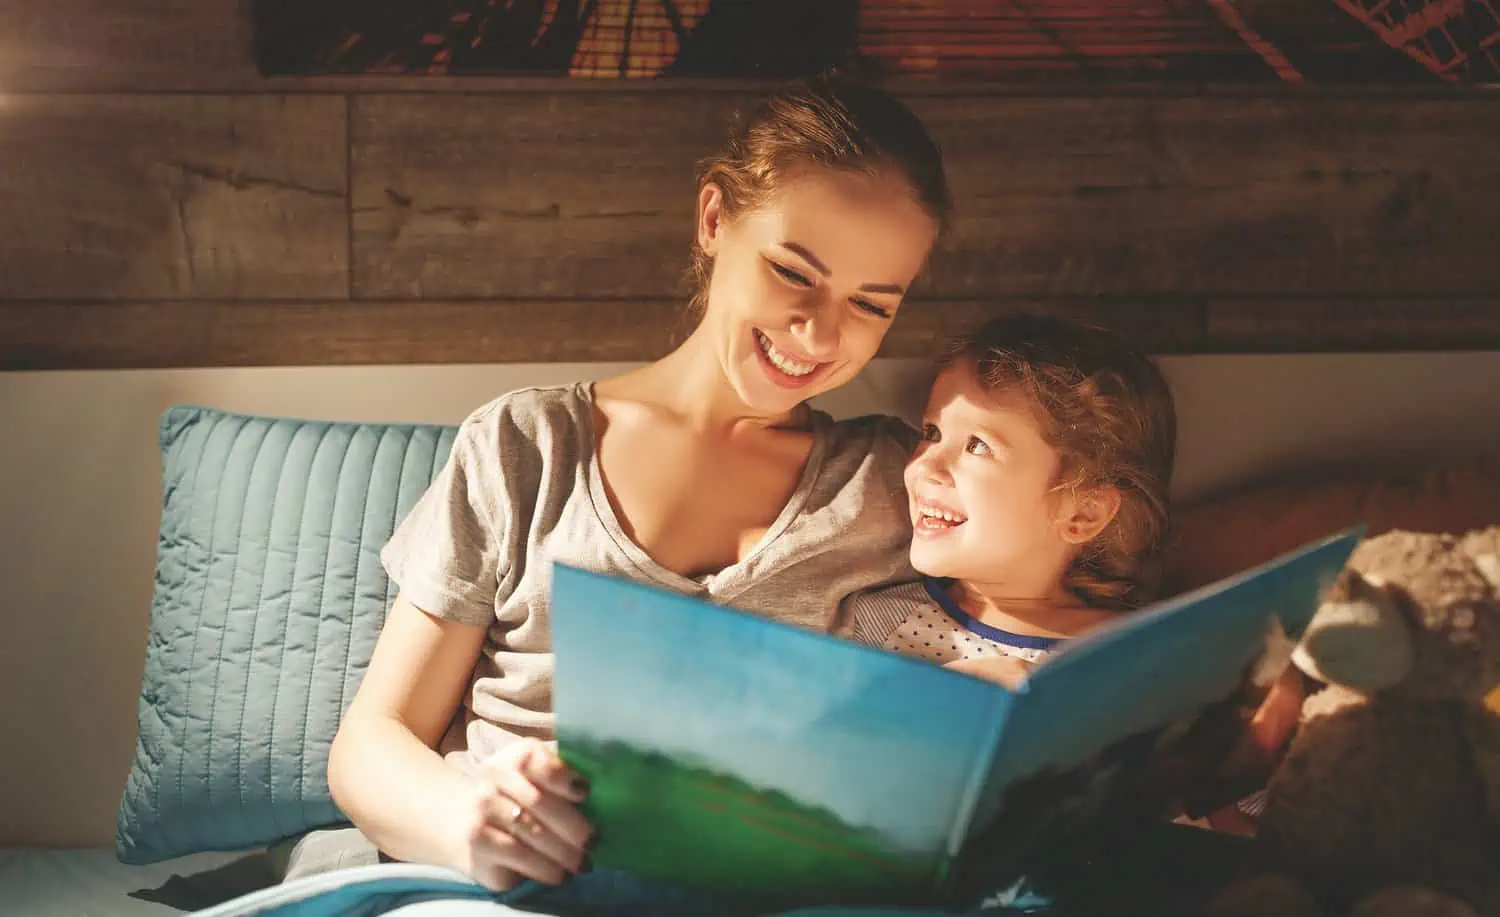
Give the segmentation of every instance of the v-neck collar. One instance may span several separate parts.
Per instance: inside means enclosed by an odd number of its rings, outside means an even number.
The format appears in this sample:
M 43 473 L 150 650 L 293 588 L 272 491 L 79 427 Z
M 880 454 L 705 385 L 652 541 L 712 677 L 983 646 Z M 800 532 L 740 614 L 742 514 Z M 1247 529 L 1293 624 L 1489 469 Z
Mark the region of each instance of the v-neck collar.
M 751 550 L 740 560 L 716 572 L 696 577 L 685 576 L 662 566 L 626 532 L 616 513 L 605 486 L 599 454 L 595 413 L 597 409 L 593 382 L 580 382 L 574 390 L 581 404 L 580 447 L 586 468 L 589 497 L 599 522 L 621 550 L 642 575 L 676 591 L 689 593 L 704 592 L 719 598 L 740 591 L 754 578 L 756 564 L 800 517 L 825 463 L 833 420 L 824 412 L 810 408 L 812 445 L 794 491 L 776 518 Z

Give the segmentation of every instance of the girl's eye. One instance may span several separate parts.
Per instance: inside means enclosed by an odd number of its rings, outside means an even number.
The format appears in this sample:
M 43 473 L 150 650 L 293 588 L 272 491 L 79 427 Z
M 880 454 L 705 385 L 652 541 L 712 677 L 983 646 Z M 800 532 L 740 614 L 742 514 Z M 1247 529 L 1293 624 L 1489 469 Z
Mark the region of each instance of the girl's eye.
M 853 302 L 858 308 L 867 313 L 882 318 L 891 318 L 891 312 L 866 300 L 856 299 Z
M 991 454 L 990 447 L 981 440 L 976 437 L 971 437 L 966 445 L 966 451 L 972 454 L 980 456 Z
M 933 424 L 929 423 L 922 426 L 921 437 L 922 441 L 935 442 L 939 440 L 940 436 L 938 428 Z
M 813 284 L 803 275 L 776 262 L 772 261 L 770 264 L 773 270 L 784 279 L 799 286 L 809 287 Z

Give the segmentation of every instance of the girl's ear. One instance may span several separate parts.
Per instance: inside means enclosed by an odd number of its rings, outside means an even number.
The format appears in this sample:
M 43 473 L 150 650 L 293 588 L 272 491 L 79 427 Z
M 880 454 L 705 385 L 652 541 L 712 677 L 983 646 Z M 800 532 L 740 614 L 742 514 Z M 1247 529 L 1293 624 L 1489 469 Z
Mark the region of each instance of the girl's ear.
M 702 186 L 698 197 L 696 235 L 698 246 L 703 253 L 712 259 L 716 254 L 716 247 L 724 226 L 723 195 L 721 188 L 713 182 L 707 182 Z
M 1103 486 L 1079 491 L 1072 499 L 1062 520 L 1061 535 L 1064 541 L 1073 545 L 1082 545 L 1096 537 L 1110 524 L 1118 513 L 1122 500 L 1119 490 L 1112 486 Z

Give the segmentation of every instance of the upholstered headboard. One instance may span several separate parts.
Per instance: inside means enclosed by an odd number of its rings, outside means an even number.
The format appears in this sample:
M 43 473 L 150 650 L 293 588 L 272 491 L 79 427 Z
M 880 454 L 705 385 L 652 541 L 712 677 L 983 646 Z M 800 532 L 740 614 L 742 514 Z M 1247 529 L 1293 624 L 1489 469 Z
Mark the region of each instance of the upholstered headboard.
M 1395 529 L 1459 533 L 1500 523 L 1500 451 L 1460 461 L 1397 469 L 1334 467 L 1281 477 L 1183 507 L 1178 513 L 1167 578 L 1169 591 L 1176 592 L 1201 585 L 1266 560 L 1343 527 L 1363 522 L 1371 535 Z

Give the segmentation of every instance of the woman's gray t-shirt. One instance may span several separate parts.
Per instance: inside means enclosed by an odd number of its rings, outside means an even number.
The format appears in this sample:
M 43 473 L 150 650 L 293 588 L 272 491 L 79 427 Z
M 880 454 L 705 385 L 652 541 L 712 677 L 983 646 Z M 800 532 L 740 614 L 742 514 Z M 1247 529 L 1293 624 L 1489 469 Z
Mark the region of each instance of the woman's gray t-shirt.
M 552 672 L 549 620 L 551 565 L 556 561 L 600 573 L 617 575 L 827 633 L 841 630 L 844 599 L 863 590 L 916 577 L 907 560 L 911 530 L 901 475 L 915 431 L 894 417 L 869 417 L 835 423 L 826 413 L 814 411 L 812 448 L 796 491 L 755 548 L 744 559 L 712 575 L 690 579 L 663 568 L 625 533 L 608 499 L 596 455 L 591 383 L 511 391 L 476 410 L 462 423 L 447 462 L 382 550 L 381 562 L 408 602 L 439 618 L 490 628 L 464 704 L 462 728 L 445 738 L 443 748 L 460 767 L 484 759 L 514 735 L 553 737 Z

